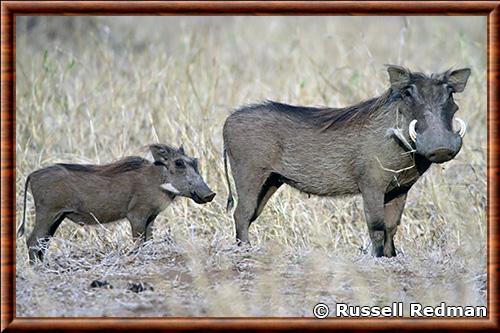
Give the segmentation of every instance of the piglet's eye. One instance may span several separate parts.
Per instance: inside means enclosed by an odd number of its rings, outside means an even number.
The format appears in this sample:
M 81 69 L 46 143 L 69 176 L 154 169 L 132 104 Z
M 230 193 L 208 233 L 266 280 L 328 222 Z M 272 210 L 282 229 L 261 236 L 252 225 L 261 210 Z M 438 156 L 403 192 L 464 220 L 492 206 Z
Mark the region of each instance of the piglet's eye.
M 176 160 L 175 163 L 176 168 L 183 169 L 185 168 L 185 164 L 183 160 Z
M 452 87 L 451 86 L 447 86 L 447 90 L 450 97 L 451 97 L 454 91 Z
M 405 97 L 412 97 L 413 95 L 413 88 L 411 87 L 407 87 L 407 88 L 403 90 L 402 95 Z

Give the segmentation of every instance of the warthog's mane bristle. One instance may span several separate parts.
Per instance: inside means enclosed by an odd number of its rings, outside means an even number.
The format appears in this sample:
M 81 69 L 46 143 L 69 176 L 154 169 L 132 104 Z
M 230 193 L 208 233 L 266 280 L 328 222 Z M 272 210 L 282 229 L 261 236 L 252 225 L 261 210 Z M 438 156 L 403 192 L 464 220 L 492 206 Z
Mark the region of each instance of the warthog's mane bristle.
M 318 107 L 313 107 L 295 106 L 268 100 L 261 104 L 256 104 L 244 109 L 249 110 L 263 107 L 269 110 L 282 113 L 289 117 L 317 127 L 322 131 L 329 129 L 337 128 L 358 119 L 360 120 L 366 118 L 383 106 L 389 99 L 390 90 L 381 96 L 364 101 L 355 105 L 342 108 Z
M 441 74 L 434 74 L 431 76 L 418 72 L 410 72 L 410 80 L 401 85 L 393 85 L 381 95 L 361 102 L 354 105 L 341 108 L 296 106 L 268 100 L 262 103 L 250 105 L 236 111 L 250 111 L 263 108 L 271 111 L 283 113 L 288 117 L 317 127 L 322 131 L 339 128 L 355 121 L 361 122 L 379 112 L 383 112 L 389 110 L 388 105 L 399 101 L 397 97 L 402 89 L 419 80 L 432 80 L 438 83 L 442 82 L 449 71 Z
M 91 172 L 98 173 L 104 175 L 113 175 L 131 171 L 137 170 L 145 166 L 150 164 L 150 162 L 144 158 L 135 156 L 131 156 L 112 163 L 103 165 L 81 164 L 71 164 L 59 163 L 55 165 L 65 168 L 70 171 L 83 172 Z

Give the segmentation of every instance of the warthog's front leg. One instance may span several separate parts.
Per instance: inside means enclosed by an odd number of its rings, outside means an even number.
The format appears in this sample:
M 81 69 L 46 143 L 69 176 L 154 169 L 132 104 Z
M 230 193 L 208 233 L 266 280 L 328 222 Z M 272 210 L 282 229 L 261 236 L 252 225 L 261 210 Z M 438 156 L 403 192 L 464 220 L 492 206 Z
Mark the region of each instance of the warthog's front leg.
M 362 193 L 364 205 L 364 210 L 372 245 L 372 256 L 380 257 L 384 255 L 384 240 L 385 236 L 384 209 L 384 193 L 375 189 L 363 189 Z
M 148 241 L 152 239 L 153 235 L 152 236 L 153 228 L 153 223 L 156 218 L 158 214 L 153 214 L 151 215 L 150 215 L 146 222 L 145 239 L 145 241 Z
M 154 221 L 158 214 L 153 214 L 137 211 L 128 213 L 127 218 L 131 225 L 132 235 L 134 242 L 143 241 L 147 241 L 152 238 L 152 226 Z
M 405 193 L 395 198 L 385 204 L 385 230 L 386 228 L 384 243 L 384 255 L 387 257 L 391 257 L 396 256 L 396 250 L 395 250 L 393 238 L 397 231 L 397 227 L 400 223 L 401 218 L 404 208 L 406 200 L 407 194 Z
M 129 220 L 131 227 L 132 236 L 134 243 L 137 243 L 144 240 L 146 234 L 147 216 L 144 214 L 139 213 L 141 212 L 129 212 L 131 213 L 127 214 L 127 219 Z

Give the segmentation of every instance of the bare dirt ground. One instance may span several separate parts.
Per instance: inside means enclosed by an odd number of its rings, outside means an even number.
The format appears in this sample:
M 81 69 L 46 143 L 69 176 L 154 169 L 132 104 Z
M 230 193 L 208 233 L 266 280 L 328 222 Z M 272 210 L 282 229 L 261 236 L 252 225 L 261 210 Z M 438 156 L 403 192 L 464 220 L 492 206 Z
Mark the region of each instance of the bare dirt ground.
M 29 266 L 24 237 L 17 241 L 16 316 L 40 317 L 49 316 L 311 316 L 315 304 L 385 305 L 396 302 L 436 305 L 443 301 L 451 305 L 486 305 L 486 19 L 481 17 L 351 17 L 226 17 L 161 17 L 151 18 L 105 17 L 83 18 L 79 17 L 17 18 L 16 90 L 17 216 L 21 219 L 24 182 L 30 172 L 56 162 L 106 163 L 128 155 L 145 155 L 144 146 L 154 141 L 184 146 L 188 154 L 200 157 L 203 178 L 218 193 L 213 203 L 201 206 L 180 198 L 156 219 L 154 239 L 135 251 L 127 221 L 99 226 L 78 226 L 66 220 L 54 236 L 45 263 Z M 397 258 L 372 258 L 360 198 L 313 198 L 287 187 L 280 189 L 250 229 L 251 247 L 235 248 L 232 217 L 225 212 L 226 188 L 223 175 L 221 128 L 224 120 L 236 106 L 271 99 L 294 104 L 345 106 L 382 93 L 389 86 L 384 64 L 399 64 L 427 72 L 443 71 L 451 67 L 471 67 L 473 72 L 465 92 L 455 98 L 460 107 L 458 115 L 469 123 L 462 152 L 452 162 L 432 167 L 410 192 L 406 208 L 395 242 L 399 252 Z M 28 195 L 27 233 L 31 231 L 34 221 L 33 201 Z M 109 283 L 100 288 L 96 280 Z

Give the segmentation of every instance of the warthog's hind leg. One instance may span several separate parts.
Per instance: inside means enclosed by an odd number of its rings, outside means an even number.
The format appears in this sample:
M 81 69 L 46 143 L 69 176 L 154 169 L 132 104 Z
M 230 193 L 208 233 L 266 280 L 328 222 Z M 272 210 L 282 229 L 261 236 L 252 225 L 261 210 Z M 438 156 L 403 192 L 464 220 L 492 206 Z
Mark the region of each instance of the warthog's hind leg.
M 60 212 L 53 212 L 40 209 L 36 211 L 36 220 L 34 228 L 27 240 L 28 252 L 30 263 L 33 264 L 37 260 L 42 261 L 47 248 L 50 237 L 52 237 L 62 221 L 65 217 L 64 213 Z
M 254 215 L 254 220 L 261 214 L 263 209 L 270 198 L 279 188 L 283 183 L 280 175 L 275 173 L 271 173 L 263 185 L 259 194 L 256 212 Z
M 267 197 L 266 200 L 271 196 L 266 194 L 268 190 L 267 188 L 263 196 L 262 194 L 263 186 L 269 174 L 264 175 L 256 173 L 246 173 L 254 175 L 251 177 L 234 177 L 235 179 L 236 187 L 238 195 L 238 201 L 237 206 L 234 212 L 234 216 L 236 232 L 236 239 L 238 244 L 249 242 L 248 231 L 250 225 L 258 216 L 262 210 L 262 206 L 259 210 L 259 204 L 263 197 Z

